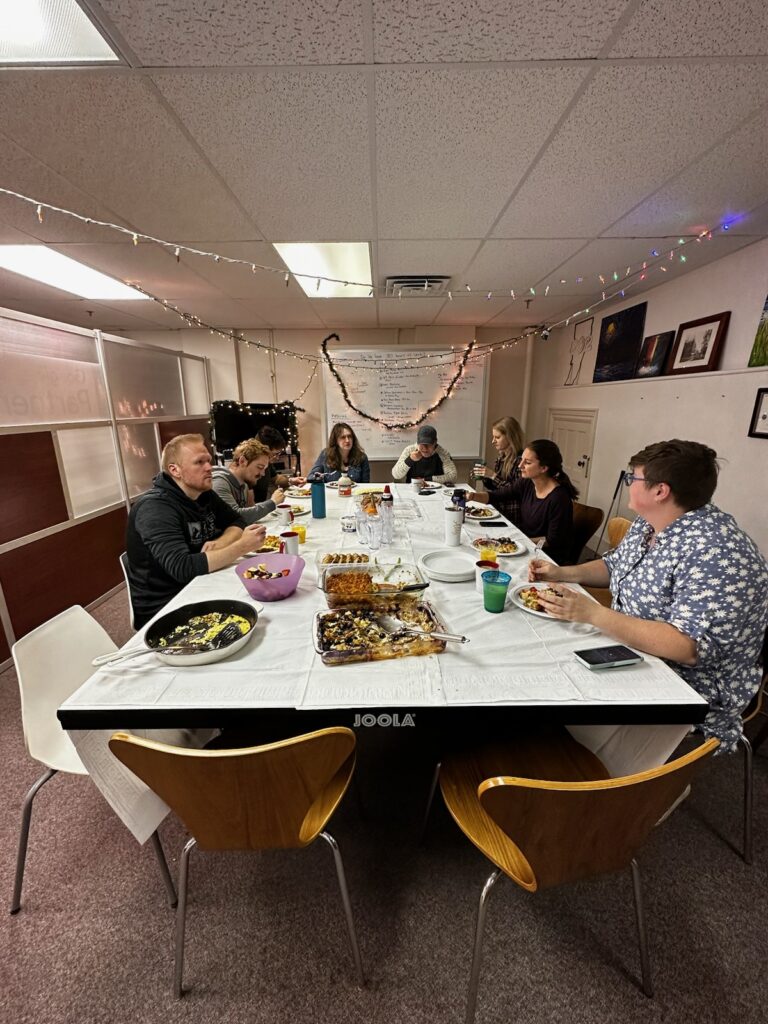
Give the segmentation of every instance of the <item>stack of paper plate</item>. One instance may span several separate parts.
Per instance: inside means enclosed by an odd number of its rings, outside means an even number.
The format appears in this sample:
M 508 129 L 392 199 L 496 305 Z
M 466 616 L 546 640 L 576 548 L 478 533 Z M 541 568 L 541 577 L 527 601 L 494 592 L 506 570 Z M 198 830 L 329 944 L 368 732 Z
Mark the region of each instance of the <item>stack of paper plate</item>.
M 419 560 L 419 567 L 432 579 L 443 582 L 456 583 L 474 579 L 476 562 L 478 557 L 477 553 L 460 547 L 446 547 L 429 552 Z

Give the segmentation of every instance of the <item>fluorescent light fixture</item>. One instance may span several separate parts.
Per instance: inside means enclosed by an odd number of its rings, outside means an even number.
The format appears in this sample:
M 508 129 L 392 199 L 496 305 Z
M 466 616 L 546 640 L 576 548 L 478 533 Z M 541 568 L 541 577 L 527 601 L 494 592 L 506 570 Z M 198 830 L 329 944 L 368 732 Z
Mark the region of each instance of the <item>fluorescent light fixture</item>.
M 293 242 L 279 243 L 275 242 L 274 247 L 285 264 L 294 275 L 301 275 L 295 279 L 310 298 L 350 297 L 368 297 L 372 286 L 372 278 L 369 243 L 365 242 L 343 242 L 325 243 Z M 332 278 L 338 280 L 338 284 L 321 278 Z M 357 282 L 357 286 L 350 284 L 345 286 L 344 282 Z
M 50 286 L 88 299 L 105 300 L 139 300 L 147 298 L 139 292 L 117 280 L 82 264 L 65 255 L 41 245 L 0 245 L 0 267 Z
M 0 63 L 20 63 L 24 64 L 117 62 L 120 58 L 111 48 L 75 0 L 0 0 Z

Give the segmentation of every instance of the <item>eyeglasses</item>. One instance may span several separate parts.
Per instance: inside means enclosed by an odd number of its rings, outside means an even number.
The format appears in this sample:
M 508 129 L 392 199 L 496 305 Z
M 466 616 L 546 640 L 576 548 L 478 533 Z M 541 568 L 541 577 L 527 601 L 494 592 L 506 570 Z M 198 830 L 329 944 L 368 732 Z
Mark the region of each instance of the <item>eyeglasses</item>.
M 629 471 L 624 471 L 623 476 L 623 482 L 625 486 L 629 487 L 635 481 L 645 481 L 646 477 L 639 476 Z

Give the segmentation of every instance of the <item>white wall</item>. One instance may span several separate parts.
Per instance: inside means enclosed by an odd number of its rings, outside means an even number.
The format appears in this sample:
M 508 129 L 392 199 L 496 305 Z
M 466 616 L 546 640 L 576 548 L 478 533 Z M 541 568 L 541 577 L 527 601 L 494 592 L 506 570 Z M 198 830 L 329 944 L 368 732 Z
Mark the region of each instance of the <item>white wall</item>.
M 252 341 L 258 340 L 274 348 L 274 356 L 253 347 L 235 344 L 198 328 L 168 331 L 131 332 L 130 337 L 148 343 L 209 357 L 213 401 L 232 399 L 261 403 L 296 399 L 306 384 L 313 367 L 307 362 L 279 354 L 280 350 L 319 355 L 321 342 L 330 330 L 282 330 L 242 331 L 243 338 Z M 477 330 L 464 327 L 422 327 L 414 329 L 338 329 L 342 348 L 351 348 L 411 346 L 444 348 L 466 344 L 474 335 L 480 343 L 501 341 L 516 332 L 508 330 Z M 525 359 L 525 348 L 522 344 L 493 354 L 489 371 L 486 441 L 488 459 L 494 458 L 490 446 L 490 423 L 504 415 L 521 416 Z M 299 404 L 306 410 L 297 417 L 304 467 L 308 468 L 325 443 L 323 376 L 319 369 L 310 387 Z M 241 388 L 238 384 L 237 362 L 239 358 Z
M 619 473 L 631 455 L 649 443 L 673 437 L 695 440 L 713 446 L 722 460 L 720 479 L 714 502 L 735 516 L 741 526 L 753 537 L 764 553 L 768 553 L 768 441 L 747 436 L 758 387 L 768 387 L 768 368 L 746 368 L 768 287 L 768 240 L 764 240 L 672 281 L 595 312 L 592 351 L 586 354 L 580 381 L 592 381 L 601 321 L 604 316 L 647 299 L 645 335 L 676 329 L 680 323 L 729 309 L 732 313 L 718 372 L 563 387 L 568 369 L 573 326 L 554 332 L 549 342 L 535 344 L 529 435 L 545 436 L 550 408 L 598 409 L 597 428 L 587 503 L 608 509 Z

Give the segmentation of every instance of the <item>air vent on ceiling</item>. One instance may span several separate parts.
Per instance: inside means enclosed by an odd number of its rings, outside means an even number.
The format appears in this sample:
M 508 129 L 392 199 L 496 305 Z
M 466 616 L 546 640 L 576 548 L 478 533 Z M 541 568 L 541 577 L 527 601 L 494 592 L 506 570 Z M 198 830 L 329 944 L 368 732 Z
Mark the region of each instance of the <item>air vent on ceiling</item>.
M 438 275 L 398 275 L 385 278 L 385 295 L 391 297 L 424 295 L 433 297 L 447 294 L 450 277 Z

